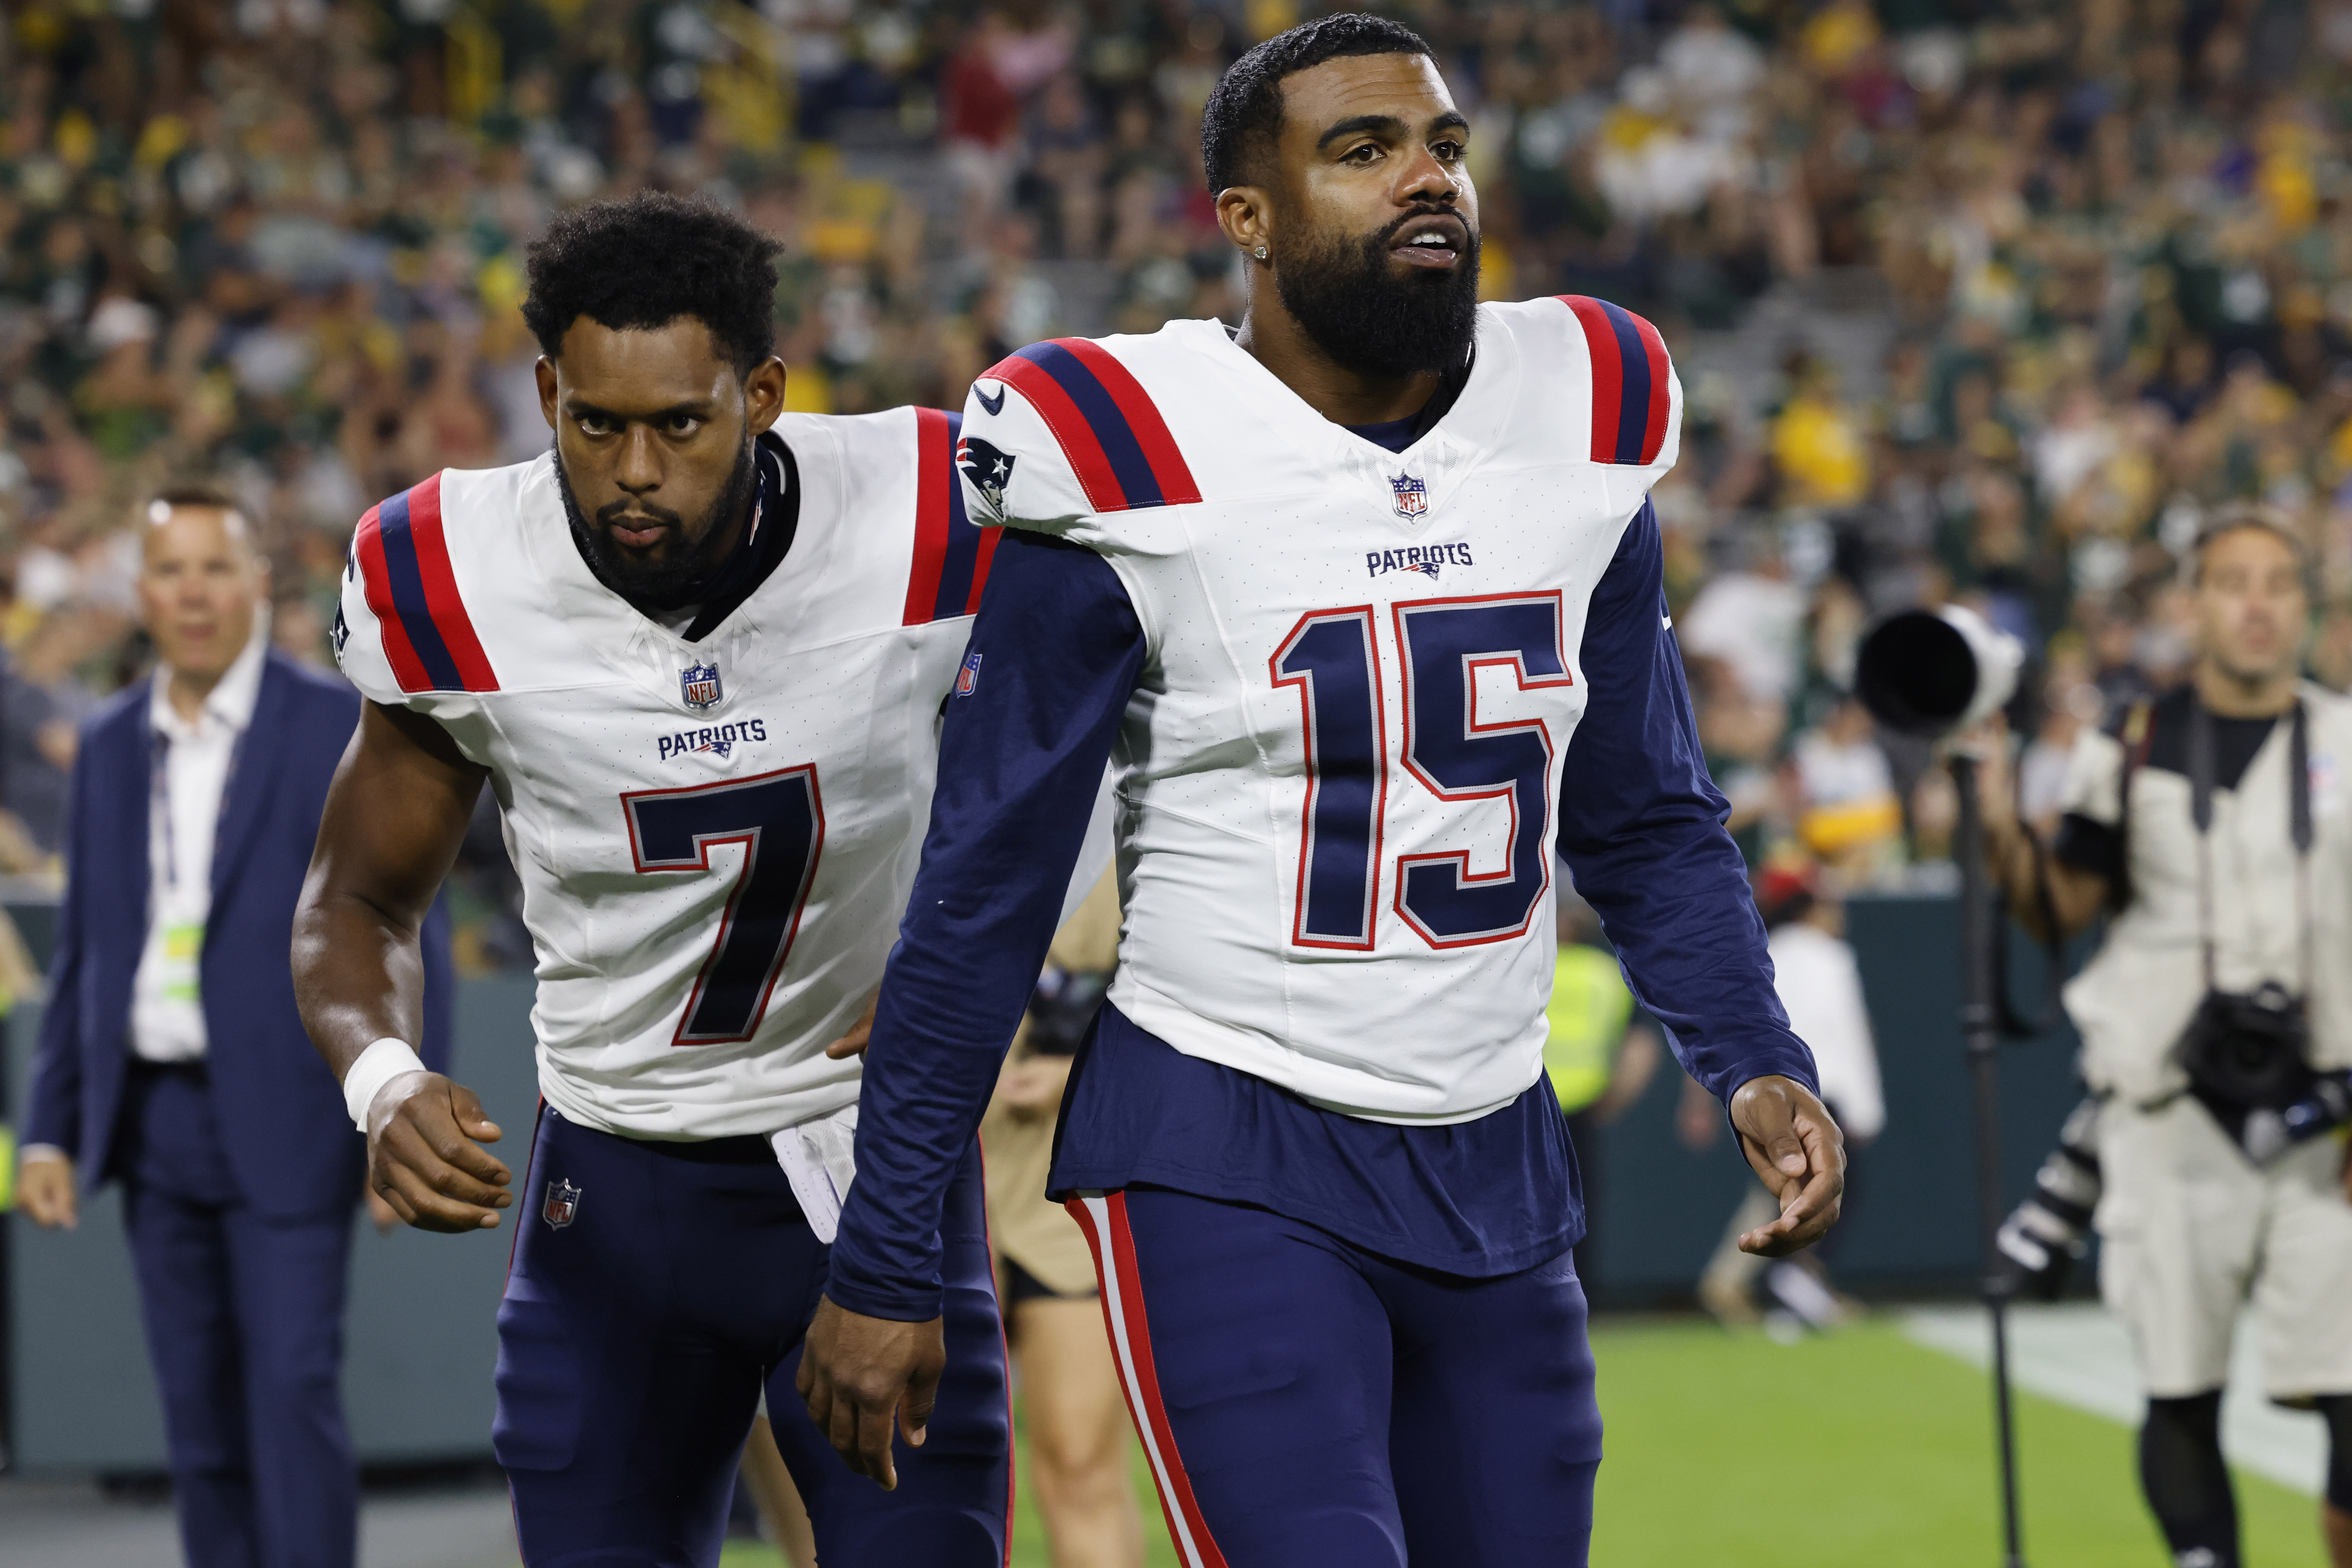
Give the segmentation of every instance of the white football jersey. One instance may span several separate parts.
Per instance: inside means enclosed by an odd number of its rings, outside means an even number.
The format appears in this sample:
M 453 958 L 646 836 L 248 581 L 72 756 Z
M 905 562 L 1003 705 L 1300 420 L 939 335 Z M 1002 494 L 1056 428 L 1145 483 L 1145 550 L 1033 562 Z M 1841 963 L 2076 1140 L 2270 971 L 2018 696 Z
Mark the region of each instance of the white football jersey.
M 1329 1110 L 1396 1123 L 1465 1121 L 1510 1103 L 1538 1078 L 1555 948 L 1552 870 L 1562 759 L 1587 701 L 1579 656 L 1591 596 L 1652 486 L 1675 460 L 1681 396 L 1662 342 L 1647 322 L 1597 300 L 1550 300 L 1479 307 L 1473 369 L 1453 408 L 1401 456 L 1321 417 L 1212 321 L 1175 321 L 1156 334 L 1038 343 L 993 368 L 972 389 L 958 455 L 973 516 L 1066 537 L 1107 559 L 1129 595 L 1148 646 L 1116 749 L 1124 930 L 1112 1001 L 1136 1023 L 1181 1050 L 1277 1083 Z
M 877 984 L 903 910 L 929 808 L 940 710 L 953 684 L 994 539 L 969 521 L 950 468 L 957 416 L 905 408 L 857 418 L 785 415 L 757 448 L 773 497 L 797 492 L 790 551 L 760 587 L 698 643 L 675 635 L 596 581 L 572 541 L 551 455 L 500 469 L 443 472 L 368 512 L 355 534 L 336 635 L 343 671 L 371 700 L 411 708 L 443 725 L 463 754 L 489 770 L 536 953 L 535 1031 L 541 1093 L 568 1121 L 639 1138 L 702 1138 L 772 1132 L 839 1111 L 856 1099 L 861 1063 L 825 1059 L 822 1047 L 852 1026 Z

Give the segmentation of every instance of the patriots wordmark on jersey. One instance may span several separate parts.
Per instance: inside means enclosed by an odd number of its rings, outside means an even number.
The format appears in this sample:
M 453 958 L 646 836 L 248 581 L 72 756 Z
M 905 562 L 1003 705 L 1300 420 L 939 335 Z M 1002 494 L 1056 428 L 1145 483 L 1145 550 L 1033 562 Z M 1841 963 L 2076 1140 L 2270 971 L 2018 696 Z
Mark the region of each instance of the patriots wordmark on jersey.
M 878 979 L 903 909 L 933 785 L 937 715 L 953 686 L 996 538 L 970 522 L 953 466 L 960 416 L 902 408 L 857 418 L 785 415 L 756 447 L 762 475 L 757 527 L 791 529 L 790 553 L 763 584 L 709 635 L 690 644 L 597 582 L 572 541 L 551 457 L 490 471 L 446 471 L 370 510 L 356 531 L 337 625 L 342 669 L 370 700 L 429 716 L 491 777 L 537 953 L 534 1017 L 542 1094 L 569 1121 L 637 1137 L 706 1138 L 774 1131 L 835 1112 L 856 1100 L 860 1064 L 825 1059 L 821 1049 L 854 1024 Z
M 1466 1121 L 1508 1104 L 1538 1077 L 1553 950 L 1552 869 L 1564 755 L 1589 701 L 1580 661 L 1591 598 L 1653 485 L 1675 462 L 1680 393 L 1659 335 L 1646 321 L 1598 300 L 1567 299 L 1481 307 L 1473 369 L 1453 409 L 1400 455 L 1320 417 L 1213 321 L 1178 321 L 1152 336 L 1038 343 L 1003 362 L 979 383 L 962 430 L 961 470 L 976 516 L 1084 545 L 1115 570 L 1144 632 L 1146 673 L 1118 740 L 1128 932 L 1112 1000 L 1135 1023 L 1183 1051 L 1266 1079 L 1333 1110 L 1399 1122 Z

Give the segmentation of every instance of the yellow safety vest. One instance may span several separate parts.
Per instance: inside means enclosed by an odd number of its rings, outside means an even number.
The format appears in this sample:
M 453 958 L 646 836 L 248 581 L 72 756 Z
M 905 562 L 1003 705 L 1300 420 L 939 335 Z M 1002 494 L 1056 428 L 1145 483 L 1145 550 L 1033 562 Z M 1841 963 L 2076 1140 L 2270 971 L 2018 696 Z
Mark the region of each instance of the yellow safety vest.
M 1549 1030 L 1544 1050 L 1545 1068 L 1564 1110 L 1573 1113 L 1590 1105 L 1604 1093 L 1634 1006 L 1614 956 L 1597 948 L 1573 942 L 1558 949 L 1552 995 L 1546 1015 Z

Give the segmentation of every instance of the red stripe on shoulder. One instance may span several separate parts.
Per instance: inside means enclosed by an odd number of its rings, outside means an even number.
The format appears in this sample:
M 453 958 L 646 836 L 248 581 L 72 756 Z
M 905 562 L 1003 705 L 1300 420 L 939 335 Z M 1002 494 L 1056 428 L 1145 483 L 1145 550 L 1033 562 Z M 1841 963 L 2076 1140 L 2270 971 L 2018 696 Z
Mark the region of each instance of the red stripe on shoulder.
M 1640 459 L 1644 466 L 1655 461 L 1664 446 L 1671 410 L 1668 358 L 1662 337 L 1653 323 L 1637 313 L 1628 312 L 1642 343 L 1649 367 L 1649 400 Z
M 918 407 L 916 413 L 918 454 L 915 535 L 902 626 L 918 626 L 931 621 L 946 559 L 950 521 L 948 486 L 955 482 L 948 418 L 942 411 Z
M 1581 326 L 1588 346 L 1591 374 L 1591 459 L 1595 462 L 1614 462 L 1618 443 L 1622 386 L 1622 352 L 1613 327 L 1600 302 L 1586 296 L 1559 296 Z
M 410 528 L 429 612 L 468 692 L 499 691 L 499 686 L 455 582 L 444 526 L 441 504 L 442 474 L 438 471 L 410 491 Z
M 1118 359 L 1092 340 L 1074 338 L 1055 340 L 1096 375 L 1125 417 L 1156 479 L 1165 505 L 1196 504 L 1201 500 L 1196 482 L 1154 402 L 1130 372 Z
M 1126 496 L 1104 448 L 1081 412 L 1050 374 L 1032 362 L 1016 355 L 1007 357 L 984 374 L 981 379 L 993 379 L 1017 389 L 1051 428 L 1094 511 L 1106 512 L 1126 510 Z
M 963 613 L 976 614 L 981 605 L 986 581 L 994 553 L 1004 534 L 1004 528 L 999 526 L 983 529 L 975 552 L 971 583 Z
M 394 678 L 403 692 L 430 690 L 433 683 L 408 637 L 394 602 L 381 531 L 380 507 L 371 507 L 362 519 L 354 534 L 353 550 L 367 606 L 376 621 L 383 648 Z

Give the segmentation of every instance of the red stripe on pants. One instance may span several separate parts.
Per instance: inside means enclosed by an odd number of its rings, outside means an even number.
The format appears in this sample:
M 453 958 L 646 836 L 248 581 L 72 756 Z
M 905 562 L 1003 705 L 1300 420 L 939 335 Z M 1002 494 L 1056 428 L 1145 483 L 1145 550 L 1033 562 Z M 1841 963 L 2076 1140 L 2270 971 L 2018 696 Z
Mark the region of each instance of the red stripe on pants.
M 1227 1568 L 1226 1561 L 1211 1534 L 1178 1450 L 1157 1379 L 1131 1231 L 1128 1223 L 1124 1193 L 1115 1192 L 1099 1198 L 1072 1198 L 1065 1203 L 1086 1236 L 1096 1262 L 1105 1319 L 1120 1379 L 1139 1436 L 1144 1443 L 1171 1534 L 1186 1568 Z

